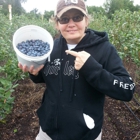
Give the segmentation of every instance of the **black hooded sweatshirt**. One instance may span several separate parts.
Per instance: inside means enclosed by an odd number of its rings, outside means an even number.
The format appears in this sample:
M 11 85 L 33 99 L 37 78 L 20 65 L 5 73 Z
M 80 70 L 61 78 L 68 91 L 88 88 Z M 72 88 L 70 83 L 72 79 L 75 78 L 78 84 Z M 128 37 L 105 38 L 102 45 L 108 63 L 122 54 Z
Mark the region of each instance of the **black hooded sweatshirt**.
M 46 88 L 43 97 L 41 106 L 37 112 L 39 118 L 39 122 L 42 129 L 45 132 L 54 140 L 92 140 L 96 139 L 101 131 L 103 122 L 103 110 L 105 98 L 106 95 L 117 100 L 128 101 L 132 99 L 134 91 L 134 84 L 130 76 L 124 67 L 122 62 L 114 46 L 110 43 L 108 39 L 108 35 L 104 32 L 99 32 L 88 29 L 86 32 L 86 34 L 73 50 L 74 51 L 85 51 L 91 54 L 83 66 L 79 71 L 75 70 L 74 63 L 75 57 L 71 55 L 67 55 L 64 51 L 68 49 L 66 41 L 62 36 L 54 41 L 54 47 L 50 57 L 50 62 L 46 61 L 44 68 L 41 70 L 37 76 L 30 75 L 31 80 L 36 83 L 46 83 Z M 87 115 L 94 120 L 95 126 L 91 129 L 87 127 L 83 114 Z

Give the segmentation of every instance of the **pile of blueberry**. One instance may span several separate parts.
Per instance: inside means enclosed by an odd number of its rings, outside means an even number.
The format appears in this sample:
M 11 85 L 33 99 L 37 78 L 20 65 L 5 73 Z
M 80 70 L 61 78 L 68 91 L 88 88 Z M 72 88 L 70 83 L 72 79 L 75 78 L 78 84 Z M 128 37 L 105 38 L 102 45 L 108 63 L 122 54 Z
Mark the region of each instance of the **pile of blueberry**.
M 32 40 L 22 41 L 22 42 L 17 44 L 17 47 L 19 51 L 26 55 L 34 57 L 41 56 L 42 56 L 47 53 L 48 53 L 50 49 L 50 45 L 48 43 L 38 39 L 36 40 Z

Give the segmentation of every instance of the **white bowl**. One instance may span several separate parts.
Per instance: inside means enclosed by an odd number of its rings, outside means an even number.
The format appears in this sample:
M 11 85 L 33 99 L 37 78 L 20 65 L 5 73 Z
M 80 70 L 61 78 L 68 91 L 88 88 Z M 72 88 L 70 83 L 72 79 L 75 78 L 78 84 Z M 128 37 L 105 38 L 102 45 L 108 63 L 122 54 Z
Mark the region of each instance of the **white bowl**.
M 18 61 L 23 65 L 25 65 L 29 67 L 32 65 L 33 65 L 35 69 L 36 68 L 45 63 L 46 60 L 50 55 L 53 49 L 53 43 L 54 45 L 53 39 L 51 35 L 48 31 L 41 27 L 34 25 L 26 25 L 28 26 L 24 26 L 20 28 L 14 33 L 13 38 L 13 47 L 16 53 Z M 47 53 L 42 56 L 33 57 L 31 56 L 26 55 L 19 51 L 17 47 L 17 44 L 22 42 L 23 41 L 32 40 L 36 40 L 38 39 L 48 43 L 50 45 L 50 49 L 48 53 Z

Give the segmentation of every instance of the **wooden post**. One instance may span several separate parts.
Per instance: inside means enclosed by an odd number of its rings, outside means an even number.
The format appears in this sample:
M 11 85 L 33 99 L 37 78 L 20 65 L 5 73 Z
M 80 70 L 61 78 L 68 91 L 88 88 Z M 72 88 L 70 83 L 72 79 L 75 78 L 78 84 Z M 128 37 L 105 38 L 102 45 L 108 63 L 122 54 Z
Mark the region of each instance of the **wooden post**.
M 10 5 L 8 5 L 9 13 L 9 19 L 11 22 L 12 18 L 12 6 Z

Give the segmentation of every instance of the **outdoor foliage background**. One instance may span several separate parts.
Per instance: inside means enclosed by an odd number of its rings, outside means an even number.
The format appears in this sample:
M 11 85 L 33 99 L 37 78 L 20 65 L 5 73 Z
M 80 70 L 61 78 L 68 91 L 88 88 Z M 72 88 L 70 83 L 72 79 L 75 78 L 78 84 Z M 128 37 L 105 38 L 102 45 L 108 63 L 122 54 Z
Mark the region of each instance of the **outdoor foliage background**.
M 12 96 L 12 92 L 13 92 L 15 87 L 19 85 L 17 83 L 19 79 L 24 79 L 27 75 L 21 72 L 22 71 L 18 69 L 17 63 L 18 65 L 17 59 L 15 53 L 13 49 L 12 40 L 14 32 L 19 28 L 25 25 L 34 24 L 42 27 L 49 31 L 53 37 L 58 34 L 53 23 L 52 22 L 47 20 L 40 15 L 32 14 L 34 13 L 27 14 L 15 15 L 12 17 L 12 21 L 9 21 L 9 17 L 5 15 L 0 11 L 0 66 L 0 122 L 5 122 L 5 117 L 10 113 L 14 103 L 14 97 Z M 115 13 L 109 18 L 102 12 L 92 12 L 90 13 L 91 17 L 91 21 L 89 25 L 89 28 L 100 31 L 105 31 L 108 33 L 110 41 L 117 49 L 121 58 L 127 62 L 129 63 L 130 61 L 135 63 L 138 68 L 139 68 L 140 64 L 140 11 L 135 11 L 133 12 L 129 10 L 118 10 L 120 11 L 115 11 Z M 137 70 L 138 75 L 137 75 L 139 79 L 140 77 L 140 72 L 138 71 Z

